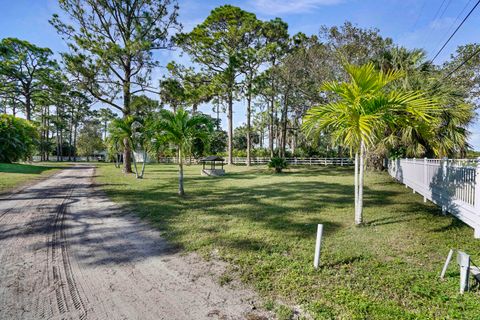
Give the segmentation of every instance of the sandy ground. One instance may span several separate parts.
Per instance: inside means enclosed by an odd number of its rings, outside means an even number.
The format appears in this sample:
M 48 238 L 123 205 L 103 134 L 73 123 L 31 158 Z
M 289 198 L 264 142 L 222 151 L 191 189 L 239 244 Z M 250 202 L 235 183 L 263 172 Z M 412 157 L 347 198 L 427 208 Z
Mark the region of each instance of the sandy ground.
M 40 182 L 29 186 L 14 194 L 0 197 L 0 319 L 268 319 L 271 315 L 257 310 L 258 300 L 254 293 L 238 285 L 220 286 L 217 279 L 225 270 L 220 262 L 206 262 L 194 254 L 186 255 L 173 251 L 157 232 L 133 215 L 125 213 L 92 185 L 94 168 L 85 165 L 68 168 Z

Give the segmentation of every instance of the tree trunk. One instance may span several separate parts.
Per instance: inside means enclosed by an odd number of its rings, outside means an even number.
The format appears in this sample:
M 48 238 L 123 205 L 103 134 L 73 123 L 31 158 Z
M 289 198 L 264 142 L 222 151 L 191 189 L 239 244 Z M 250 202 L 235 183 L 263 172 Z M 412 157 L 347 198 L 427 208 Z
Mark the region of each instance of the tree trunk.
M 179 152 L 179 181 L 179 188 L 178 193 L 180 196 L 184 196 L 185 192 L 184 193 L 183 178 L 183 158 L 181 150 L 181 149 L 180 145 L 178 148 Z
M 147 158 L 147 151 L 145 148 L 143 155 L 143 161 L 142 166 L 141 173 L 140 177 L 143 179 L 145 169 Z
M 73 122 L 74 120 L 73 109 L 72 107 L 70 115 L 69 132 L 69 148 L 68 161 L 71 161 L 72 157 L 73 149 L 72 145 L 73 139 Z
M 131 61 L 127 59 L 125 70 L 125 77 L 126 81 L 123 82 L 123 112 L 124 118 L 130 115 L 131 89 L 131 85 L 130 81 L 131 75 Z M 124 154 L 123 169 L 124 173 L 132 173 L 131 158 L 131 147 L 128 141 L 128 139 L 124 139 Z
M 227 112 L 228 124 L 228 154 L 227 163 L 231 165 L 232 163 L 233 165 L 233 92 L 229 92 L 228 97 L 228 108 Z
M 47 117 L 46 118 L 46 141 L 49 145 L 49 133 L 50 115 L 50 111 L 49 113 L 50 108 L 51 107 L 47 106 L 46 113 Z M 47 148 L 46 151 L 45 157 L 48 162 L 49 160 L 49 151 Z
M 288 89 L 287 89 L 284 96 L 284 104 L 282 112 L 282 127 L 281 134 L 282 140 L 281 138 L 280 153 L 280 157 L 284 158 L 285 156 L 286 151 L 287 131 L 287 126 L 288 118 L 287 120 L 288 110 L 288 93 L 289 95 Z
M 26 119 L 30 121 L 31 119 L 31 98 L 29 94 L 28 93 L 25 97 L 25 111 Z
M 194 103 L 192 106 L 192 115 L 195 115 L 197 113 L 198 105 L 199 104 Z
M 246 165 L 251 167 L 251 99 L 252 101 L 251 89 L 252 85 L 250 80 L 249 85 L 247 99 L 247 161 Z
M 133 161 L 135 173 L 136 178 L 139 179 L 141 178 L 138 173 L 137 164 L 135 155 L 133 155 L 132 159 Z
M 356 218 L 356 224 L 359 225 L 363 223 L 363 196 L 364 174 L 364 170 L 365 148 L 363 140 L 361 141 L 360 156 L 359 166 L 358 199 L 358 212 Z
M 73 145 L 74 143 L 73 148 L 73 156 L 74 162 L 76 162 L 77 152 L 76 146 L 77 140 L 77 123 L 75 123 L 74 126 L 74 140 Z
M 354 188 L 355 198 L 354 196 L 355 201 L 354 205 L 355 209 L 355 222 L 357 225 L 359 220 L 358 215 L 358 185 L 359 179 L 358 175 L 359 171 L 359 157 L 358 153 L 359 152 L 355 153 L 355 157 L 354 182 Z
M 269 141 L 270 157 L 273 157 L 274 155 L 274 148 L 273 144 L 274 134 L 274 97 L 273 95 L 270 102 L 269 123 Z

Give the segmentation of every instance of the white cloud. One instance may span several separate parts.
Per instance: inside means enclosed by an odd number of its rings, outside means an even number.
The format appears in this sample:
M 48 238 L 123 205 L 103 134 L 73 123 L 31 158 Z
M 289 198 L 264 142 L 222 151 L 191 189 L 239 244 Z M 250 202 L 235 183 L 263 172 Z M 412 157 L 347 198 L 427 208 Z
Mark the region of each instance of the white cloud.
M 291 13 L 291 14 L 307 12 L 321 6 L 334 5 L 343 2 L 343 0 L 251 0 L 250 2 L 253 7 L 259 12 L 269 15 L 282 14 L 286 14 Z

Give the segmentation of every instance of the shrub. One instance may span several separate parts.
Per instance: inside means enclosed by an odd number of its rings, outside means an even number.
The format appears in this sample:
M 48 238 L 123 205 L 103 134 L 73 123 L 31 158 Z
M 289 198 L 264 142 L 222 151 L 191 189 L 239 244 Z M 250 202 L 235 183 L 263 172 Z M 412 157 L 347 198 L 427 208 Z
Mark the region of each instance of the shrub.
M 275 157 L 274 157 L 269 161 L 268 166 L 270 168 L 274 168 L 276 173 L 281 173 L 283 169 L 287 168 L 288 166 L 288 164 L 285 158 Z
M 19 118 L 17 118 L 11 115 L 2 114 L 0 117 L 0 162 L 8 163 L 26 159 L 31 156 L 38 139 L 38 134 L 33 124 L 29 121 Z

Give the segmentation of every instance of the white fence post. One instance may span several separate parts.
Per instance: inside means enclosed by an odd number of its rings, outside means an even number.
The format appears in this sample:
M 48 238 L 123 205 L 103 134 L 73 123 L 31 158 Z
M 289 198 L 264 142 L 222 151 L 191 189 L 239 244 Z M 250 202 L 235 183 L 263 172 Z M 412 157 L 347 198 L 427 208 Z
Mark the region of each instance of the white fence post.
M 427 178 L 428 180 L 428 166 L 427 159 L 425 156 L 424 161 L 424 165 L 423 172 L 424 170 L 423 183 L 425 187 L 428 183 Z M 426 203 L 427 201 L 427 199 L 424 192 L 423 202 Z
M 448 158 L 444 157 L 441 162 L 442 174 L 442 179 L 441 184 L 442 186 L 446 185 L 447 175 L 447 170 Z M 445 191 L 446 190 L 441 190 L 441 199 L 442 204 L 441 206 L 443 215 L 447 213 L 447 208 L 443 203 L 444 200 L 442 198 L 443 198 L 443 194 Z
M 480 156 L 477 160 L 476 168 L 475 173 L 475 182 L 474 189 L 475 187 L 474 206 L 475 208 L 477 213 L 480 213 Z M 480 227 L 474 229 L 474 237 L 476 238 L 480 238 Z

